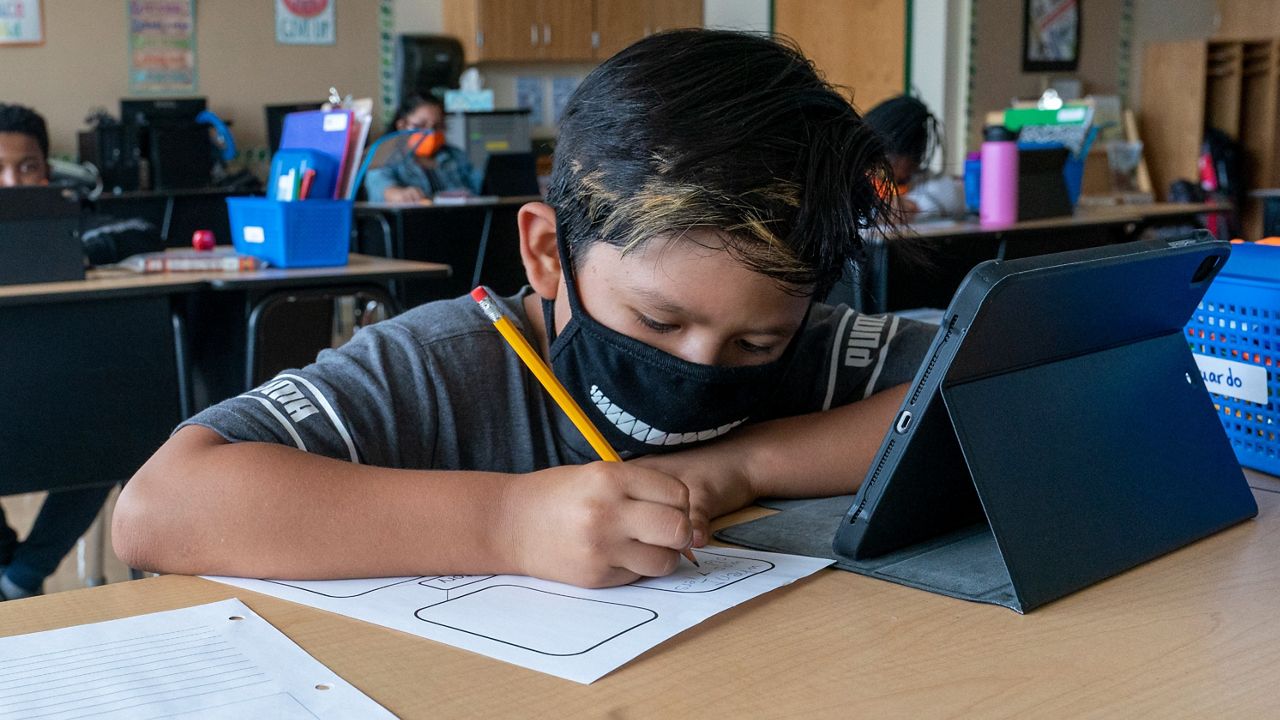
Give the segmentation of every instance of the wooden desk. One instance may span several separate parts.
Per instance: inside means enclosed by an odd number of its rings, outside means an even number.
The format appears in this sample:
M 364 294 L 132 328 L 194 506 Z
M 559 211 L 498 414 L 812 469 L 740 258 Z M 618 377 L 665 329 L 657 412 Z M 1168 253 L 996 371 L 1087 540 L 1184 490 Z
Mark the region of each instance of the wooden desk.
M 1194 223 L 1199 215 L 1230 211 L 1229 207 L 1211 203 L 1153 203 L 1140 205 L 1082 206 L 1071 216 L 1025 221 L 998 227 L 984 227 L 977 220 L 951 221 L 930 221 L 913 224 L 909 227 L 909 233 L 922 238 L 991 235 L 1023 235 L 1047 231 L 1083 228 L 1096 228 L 1118 225 L 1148 226 L 1160 223 Z
M 238 597 L 341 676 L 403 718 L 492 717 L 551 718 L 580 717 L 659 718 L 726 717 L 1274 717 L 1280 710 L 1273 676 L 1280 652 L 1280 482 L 1250 474 L 1260 508 L 1259 517 L 1022 616 L 1001 607 L 960 601 L 830 569 L 722 613 L 661 645 L 587 687 L 429 641 L 272 598 L 189 577 L 169 576 L 0 604 L 0 637 Z M 768 512 L 754 508 L 732 516 L 735 521 Z
M 1143 205 L 1087 206 L 1078 208 L 1073 216 L 1026 221 L 998 227 L 983 227 L 976 220 L 923 222 L 906 227 L 903 238 L 886 244 L 881 237 L 870 237 L 868 244 L 868 281 L 856 296 L 868 311 L 880 312 L 922 307 L 945 308 L 969 270 L 978 263 L 990 259 L 1011 259 L 1130 241 L 1151 227 L 1172 225 L 1197 224 L 1200 215 L 1229 211 L 1229 206 L 1193 203 L 1154 203 Z M 905 246 L 914 246 L 914 253 L 905 252 Z M 913 255 L 922 256 L 923 264 L 916 262 Z

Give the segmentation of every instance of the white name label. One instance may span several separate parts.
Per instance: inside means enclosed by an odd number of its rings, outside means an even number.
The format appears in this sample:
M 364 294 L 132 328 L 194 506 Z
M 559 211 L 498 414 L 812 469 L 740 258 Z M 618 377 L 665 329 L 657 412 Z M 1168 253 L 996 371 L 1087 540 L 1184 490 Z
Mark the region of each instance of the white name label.
M 1057 115 L 1057 121 L 1061 123 L 1078 123 L 1083 121 L 1086 117 L 1086 108 L 1082 107 L 1062 108 Z
M 263 243 L 265 239 L 264 228 L 260 226 L 245 226 L 243 229 L 243 238 L 246 243 Z
M 1206 387 L 1210 392 L 1237 399 L 1264 405 L 1268 402 L 1267 372 L 1264 367 L 1198 354 L 1192 354 L 1200 370 Z
M 346 131 L 348 124 L 348 116 L 344 113 L 335 113 L 324 116 L 323 123 L 323 131 L 327 132 Z

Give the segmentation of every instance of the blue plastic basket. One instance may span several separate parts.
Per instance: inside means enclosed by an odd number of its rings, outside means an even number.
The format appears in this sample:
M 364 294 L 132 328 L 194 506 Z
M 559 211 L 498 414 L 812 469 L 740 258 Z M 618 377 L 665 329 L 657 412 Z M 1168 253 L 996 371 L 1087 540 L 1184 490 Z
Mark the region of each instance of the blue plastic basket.
M 290 268 L 346 265 L 348 258 L 353 208 L 352 201 L 311 199 L 300 201 L 280 201 L 258 197 L 228 197 L 227 202 L 234 245 L 237 252 L 262 258 L 275 267 Z
M 1276 408 L 1280 400 L 1280 274 L 1280 247 L 1236 243 L 1228 261 L 1205 295 L 1186 327 L 1188 340 L 1237 457 L 1242 465 L 1271 474 L 1280 474 L 1280 411 Z

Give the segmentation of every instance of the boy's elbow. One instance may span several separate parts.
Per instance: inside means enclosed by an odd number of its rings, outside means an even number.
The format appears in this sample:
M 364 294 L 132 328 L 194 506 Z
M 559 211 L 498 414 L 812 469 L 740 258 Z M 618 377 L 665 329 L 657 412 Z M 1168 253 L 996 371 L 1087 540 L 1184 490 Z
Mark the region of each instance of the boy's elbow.
M 145 482 L 140 477 L 145 471 L 144 467 L 123 490 L 117 502 L 112 516 L 111 535 L 113 548 L 116 555 L 124 564 L 133 569 L 153 571 L 157 570 L 160 564 L 156 549 L 163 546 L 157 539 L 157 523 L 151 521 L 151 514 L 144 489 Z
M 181 508 L 170 507 L 165 498 L 174 498 L 173 491 L 164 487 L 163 467 L 156 467 L 158 457 L 153 459 L 137 472 L 122 490 L 112 515 L 111 536 L 114 551 L 119 559 L 132 569 L 156 572 L 173 572 L 178 570 L 169 555 L 183 544 L 184 538 L 173 535 L 184 522 L 177 515 Z
M 160 572 L 182 572 L 177 556 L 187 550 L 193 530 L 192 518 L 182 516 L 189 504 L 181 501 L 185 494 L 172 486 L 174 477 L 190 477 L 180 469 L 200 466 L 200 455 L 205 449 L 225 442 L 205 428 L 185 428 L 174 435 L 133 477 L 123 488 L 112 515 L 111 534 L 113 548 L 118 558 L 133 569 Z

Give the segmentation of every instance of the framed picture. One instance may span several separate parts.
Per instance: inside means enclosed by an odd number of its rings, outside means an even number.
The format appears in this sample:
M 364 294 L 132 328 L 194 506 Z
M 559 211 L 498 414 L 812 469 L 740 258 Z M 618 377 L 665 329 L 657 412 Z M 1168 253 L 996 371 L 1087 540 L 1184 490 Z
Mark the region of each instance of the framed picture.
M 44 43 L 43 10 L 41 0 L 4 0 L 0 5 L 0 46 L 20 46 L 39 45 Z
M 1080 52 L 1081 0 L 1024 0 L 1023 72 L 1071 72 L 1077 70 Z

